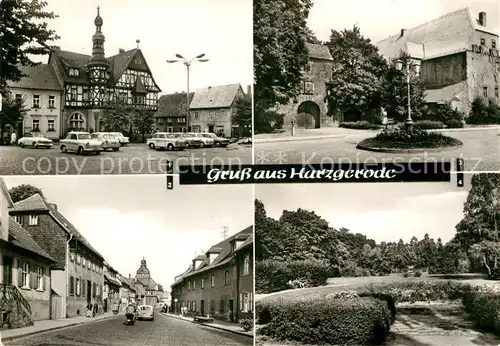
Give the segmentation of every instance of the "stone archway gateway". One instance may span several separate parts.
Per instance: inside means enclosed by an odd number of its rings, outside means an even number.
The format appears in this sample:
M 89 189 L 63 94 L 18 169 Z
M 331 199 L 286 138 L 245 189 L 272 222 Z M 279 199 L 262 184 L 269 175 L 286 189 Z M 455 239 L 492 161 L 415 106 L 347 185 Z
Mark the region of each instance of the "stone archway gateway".
M 297 113 L 295 121 L 295 125 L 300 128 L 304 128 L 308 129 L 319 128 L 321 127 L 320 116 L 320 107 L 316 102 L 312 101 L 304 101 L 299 105 L 297 109 Z

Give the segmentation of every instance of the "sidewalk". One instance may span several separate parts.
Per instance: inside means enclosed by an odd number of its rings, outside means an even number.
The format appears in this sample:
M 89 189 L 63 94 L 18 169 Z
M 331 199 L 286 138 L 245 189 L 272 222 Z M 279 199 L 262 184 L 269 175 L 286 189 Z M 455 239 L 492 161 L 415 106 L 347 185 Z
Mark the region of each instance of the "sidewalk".
M 8 341 L 31 335 L 40 333 L 59 329 L 93 322 L 98 321 L 109 318 L 113 316 L 118 316 L 111 312 L 107 312 L 102 315 L 97 316 L 93 318 L 89 318 L 84 316 L 79 316 L 71 318 L 66 318 L 54 320 L 47 320 L 35 321 L 33 326 L 24 327 L 20 328 L 4 330 L 0 332 L 0 343 L 3 341 Z M 119 315 L 123 313 L 119 313 Z
M 238 325 L 233 323 L 222 321 L 216 320 L 212 323 L 202 323 L 203 326 L 205 326 L 233 333 L 250 337 L 254 337 L 253 331 L 246 332 Z M 194 323 L 194 321 L 192 317 L 183 316 L 167 313 L 161 313 L 166 316 Z

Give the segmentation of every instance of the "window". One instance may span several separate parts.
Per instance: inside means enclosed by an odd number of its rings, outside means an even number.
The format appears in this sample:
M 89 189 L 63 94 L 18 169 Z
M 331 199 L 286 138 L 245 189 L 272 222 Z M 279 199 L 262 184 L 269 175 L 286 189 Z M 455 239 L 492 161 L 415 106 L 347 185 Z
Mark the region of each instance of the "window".
M 37 278 L 36 289 L 39 290 L 44 290 L 44 276 L 43 269 L 42 267 L 38 266 L 36 272 Z
M 74 261 L 75 259 L 75 254 L 71 252 L 70 255 L 70 261 Z
M 220 125 L 219 125 L 217 126 L 216 127 L 216 132 L 219 133 L 224 133 L 224 126 Z
M 95 271 L 95 265 L 93 262 L 91 265 L 93 271 Z
M 494 39 L 492 39 L 491 47 L 494 49 L 496 49 L 496 40 Z
M 14 218 L 15 220 L 18 224 L 22 225 L 22 216 L 18 215 L 17 214 Z
M 48 131 L 55 131 L 55 120 L 51 119 L 49 119 L 48 122 Z
M 227 285 L 231 283 L 231 277 L 230 272 L 231 271 L 227 270 L 225 272 L 225 285 Z
M 79 75 L 79 70 L 74 68 L 70 68 L 69 71 L 69 76 L 76 77 L 80 76 Z
M 40 96 L 38 95 L 33 95 L 32 109 L 33 108 L 39 108 L 40 104 Z
M 38 119 L 33 119 L 32 122 L 32 131 L 40 131 L 40 120 Z
M 76 259 L 77 257 L 77 259 L 76 263 L 79 264 L 81 264 L 81 259 L 80 255 L 77 254 Z
M 194 291 L 196 288 L 196 281 L 193 281 L 193 285 L 192 286 Z
M 209 119 L 215 119 L 215 112 L 213 111 L 209 111 L 208 116 Z
M 249 294 L 249 311 L 253 311 L 254 310 L 253 307 L 253 294 L 251 291 Z
M 82 114 L 80 113 L 73 113 L 70 117 L 69 121 L 70 125 L 70 128 L 75 129 L 83 129 L 84 127 L 84 119 Z
M 86 293 L 86 281 L 84 278 L 82 281 L 82 286 L 81 284 L 82 288 L 81 288 L 82 290 L 82 296 L 85 297 Z
M 15 100 L 17 101 L 21 101 L 22 99 L 22 94 L 15 94 Z
M 485 45 L 485 39 L 483 38 L 480 39 L 480 44 L 483 45 Z
M 22 288 L 30 288 L 29 277 L 30 268 L 29 267 L 29 263 L 25 262 L 21 262 L 21 281 L 20 283 Z
M 499 88 L 497 87 L 495 87 L 495 97 L 498 98 L 499 96 Z
M 196 111 L 194 113 L 194 119 L 199 119 L 199 113 L 200 112 Z
M 250 304 L 250 293 L 245 292 L 240 294 L 240 311 L 243 312 L 247 312 L 251 311 Z
M 213 273 L 211 276 L 211 287 L 214 287 L 215 285 L 215 276 Z
M 90 271 L 91 267 L 91 261 L 89 260 L 87 260 L 87 269 L 89 269 Z
M 92 283 L 92 297 L 94 297 L 95 299 L 96 293 L 96 285 L 97 287 L 96 283 Z
M 314 94 L 314 83 L 310 81 L 306 81 L 305 83 L 304 81 L 304 86 L 303 93 L 306 94 Z
M 78 278 L 76 278 L 76 295 L 79 296 L 80 296 L 81 292 L 81 280 Z
M 178 118 L 177 122 L 180 123 L 186 123 L 186 118 L 182 117 L 180 118 Z
M 191 290 L 191 281 L 189 281 L 188 284 L 188 290 Z
M 140 58 L 139 56 L 135 58 L 134 62 L 137 66 L 138 65 L 142 64 L 142 61 L 141 56 Z
M 69 97 L 70 101 L 76 101 L 77 99 L 78 91 L 77 93 L 77 88 L 76 86 L 72 86 L 70 90 L 70 92 Z
M 487 98 L 488 96 L 488 87 L 483 87 L 483 97 Z
M 250 272 L 250 254 L 246 255 L 244 259 L 243 270 L 243 275 L 248 275 Z
M 201 287 L 203 290 L 204 286 L 204 280 L 206 279 L 202 278 L 201 279 Z
M 38 225 L 38 215 L 29 215 L 29 224 L 30 226 L 34 225 Z
M 70 281 L 69 279 L 70 283 L 69 292 L 70 295 L 74 295 L 75 291 L 74 282 L 74 277 L 72 276 L 70 276 Z
M 196 301 L 193 301 L 192 304 L 192 311 L 194 311 L 195 313 L 196 309 Z
M 86 258 L 84 257 L 82 257 L 82 266 L 85 267 L 87 262 Z
M 55 108 L 55 96 L 49 96 L 49 100 L 48 107 L 52 109 Z

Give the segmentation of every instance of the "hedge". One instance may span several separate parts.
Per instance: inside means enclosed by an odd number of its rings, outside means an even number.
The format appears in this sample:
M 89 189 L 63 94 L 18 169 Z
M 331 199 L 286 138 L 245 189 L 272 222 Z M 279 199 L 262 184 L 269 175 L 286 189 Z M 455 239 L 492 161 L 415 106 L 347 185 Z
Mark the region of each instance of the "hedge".
M 344 128 L 354 129 L 367 130 L 375 130 L 381 128 L 381 126 L 379 125 L 373 124 L 367 121 L 357 121 L 355 122 L 343 122 L 339 123 L 339 127 Z
M 491 332 L 498 336 L 500 335 L 500 295 L 496 292 L 481 290 L 481 288 L 476 287 L 475 289 L 471 288 L 463 293 L 462 303 L 465 309 L 471 318 L 475 323 L 477 327 L 485 331 Z
M 255 274 L 255 284 L 257 293 L 271 293 L 297 287 L 290 285 L 298 281 L 303 284 L 303 288 L 325 285 L 328 278 L 339 276 L 338 269 L 323 261 L 315 260 L 303 260 L 287 261 L 266 260 L 256 262 Z
M 308 344 L 355 345 L 382 344 L 388 336 L 392 319 L 392 315 L 386 301 L 370 296 L 345 298 L 344 299 L 332 297 L 296 300 L 274 300 L 267 303 L 260 301 L 256 303 L 257 318 L 260 324 L 264 322 L 269 322 L 259 329 L 259 333 L 277 340 L 295 341 Z
M 440 121 L 423 120 L 421 121 L 416 121 L 414 124 L 414 128 L 422 130 L 441 129 L 445 128 L 445 124 L 444 123 Z

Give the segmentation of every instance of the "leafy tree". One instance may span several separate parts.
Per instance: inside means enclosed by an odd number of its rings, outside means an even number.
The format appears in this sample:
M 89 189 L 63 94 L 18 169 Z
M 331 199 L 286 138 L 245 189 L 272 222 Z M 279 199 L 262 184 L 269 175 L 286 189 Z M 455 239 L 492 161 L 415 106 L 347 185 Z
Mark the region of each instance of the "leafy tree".
M 142 138 L 142 143 L 146 142 L 145 141 L 145 135 L 150 133 L 154 130 L 155 120 L 154 114 L 152 111 L 143 109 L 135 109 L 132 113 L 131 119 L 131 123 L 135 130 L 141 134 Z
M 498 260 L 500 257 L 500 242 L 488 241 L 485 240 L 480 242 L 473 245 L 469 248 L 469 254 L 471 258 L 478 261 L 487 269 L 488 275 L 491 275 L 493 269 L 496 269 L 498 265 Z
M 22 120 L 27 111 L 25 104 L 23 99 L 17 99 L 11 95 L 13 93 L 7 92 L 3 98 L 2 96 L 2 108 L 0 112 L 0 141 L 3 145 L 4 129 L 5 125 L 9 125 L 17 130 L 18 125 Z
M 331 80 L 328 84 L 329 95 L 328 100 L 330 114 L 353 110 L 362 113 L 369 112 L 380 107 L 381 101 L 381 79 L 386 68 L 386 62 L 378 53 L 377 48 L 372 44 L 370 40 L 362 36 L 359 27 L 354 26 L 352 30 L 344 30 L 340 32 L 332 30 L 330 40 L 326 43 L 333 58 L 333 68 Z
M 134 111 L 132 107 L 124 103 L 119 102 L 109 108 L 104 117 L 103 120 L 104 127 L 109 131 L 116 132 L 122 132 L 127 131 L 132 124 L 131 119 L 131 115 L 133 111 Z
M 316 44 L 321 44 L 323 43 L 319 40 L 317 38 L 315 34 L 311 29 L 307 27 L 306 30 L 306 39 L 307 43 Z
M 54 31 L 49 29 L 46 20 L 53 19 L 57 17 L 53 12 L 47 12 L 43 10 L 47 5 L 47 1 L 37 0 L 2 0 L 0 3 L 0 18 L 2 18 L 2 23 L 0 29 L 0 69 L 0 93 L 6 94 L 7 81 L 19 81 L 24 75 L 19 66 L 33 66 L 37 64 L 31 60 L 30 56 L 38 56 L 47 55 L 50 51 L 49 43 L 60 38 Z
M 23 185 L 16 186 L 12 188 L 9 190 L 9 194 L 14 203 L 24 200 L 38 193 L 41 197 L 45 197 L 44 196 L 41 189 L 29 184 L 21 184 Z
M 240 131 L 240 135 L 247 136 L 251 135 L 252 115 L 252 102 L 248 98 L 244 98 L 236 101 L 235 106 L 236 112 L 233 118 L 234 122 L 239 125 Z
M 407 63 L 411 63 L 409 54 L 405 52 L 401 52 L 399 57 L 392 60 L 384 76 L 381 87 L 382 89 L 382 103 L 388 114 L 388 116 L 402 122 L 406 120 L 408 112 L 408 95 L 407 72 L 405 67 Z M 425 89 L 422 80 L 410 68 L 410 99 L 412 119 L 420 119 L 425 118 L 427 110 L 425 99 Z M 403 71 L 396 69 L 396 60 L 402 61 Z
M 253 2 L 254 63 L 254 77 L 255 83 L 254 92 L 255 116 L 259 117 L 262 112 L 277 104 L 286 104 L 300 93 L 300 83 L 302 79 L 302 69 L 308 64 L 308 53 L 306 45 L 307 36 L 307 27 L 306 22 L 312 4 L 312 0 L 257 0 Z

